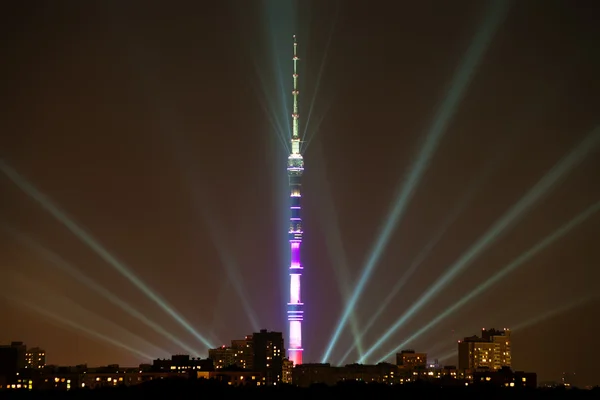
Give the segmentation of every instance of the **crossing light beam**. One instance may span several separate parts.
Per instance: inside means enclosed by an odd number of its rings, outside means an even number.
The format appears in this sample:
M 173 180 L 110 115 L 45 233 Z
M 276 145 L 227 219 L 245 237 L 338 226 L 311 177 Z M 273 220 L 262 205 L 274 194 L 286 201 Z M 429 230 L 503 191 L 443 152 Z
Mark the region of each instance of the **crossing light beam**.
M 600 126 L 593 131 L 559 162 L 506 213 L 466 252 L 450 267 L 448 271 L 431 286 L 409 309 L 403 316 L 399 318 L 365 354 L 361 360 L 362 362 L 375 351 L 397 331 L 425 305 L 438 294 L 449 284 L 481 254 L 486 250 L 503 234 L 522 218 L 525 213 L 538 201 L 544 196 L 576 166 L 600 141 Z
M 346 323 L 357 303 L 396 227 L 399 223 L 405 212 L 411 198 L 452 118 L 459 106 L 465 94 L 474 74 L 498 27 L 504 20 L 509 8 L 510 2 L 502 0 L 497 0 L 492 2 L 486 13 L 484 20 L 469 48 L 453 79 L 448 91 L 438 111 L 428 132 L 424 142 L 395 202 L 392 210 L 369 256 L 351 297 L 345 308 L 323 355 L 321 362 L 325 363 L 329 358 Z
M 153 291 L 122 262 L 115 257 L 95 239 L 92 235 L 87 232 L 74 221 L 63 211 L 54 204 L 42 193 L 16 171 L 5 163 L 4 161 L 0 160 L 0 169 L 12 182 L 33 199 L 37 201 L 41 206 L 51 214 L 83 242 L 87 245 L 99 256 L 118 272 L 126 278 L 164 311 L 174 319 L 191 334 L 208 348 L 214 347 L 208 340 L 194 329 L 188 321 L 182 316 L 170 305 L 157 294 Z
M 415 340 L 474 299 L 478 296 L 484 293 L 492 286 L 524 264 L 529 261 L 541 252 L 569 233 L 579 225 L 583 223 L 600 210 L 600 201 L 593 205 L 540 241 L 528 250 L 523 253 L 495 274 L 459 300 L 408 338 L 395 349 L 382 358 L 380 362 L 388 358 L 407 345 Z M 527 324 L 523 324 L 514 328 L 523 328 Z M 552 315 L 556 314 L 557 310 L 553 310 Z M 548 318 L 544 314 L 541 319 Z M 571 304 L 569 308 L 574 307 Z
M 68 274 L 118 307 L 166 338 L 170 340 L 190 354 L 199 356 L 200 352 L 194 349 L 169 332 L 160 325 L 152 320 L 129 304 L 82 272 L 76 267 L 54 252 L 45 247 L 31 237 L 6 226 L 1 227 L 16 239 L 33 250 L 44 259 L 50 262 L 62 271 Z

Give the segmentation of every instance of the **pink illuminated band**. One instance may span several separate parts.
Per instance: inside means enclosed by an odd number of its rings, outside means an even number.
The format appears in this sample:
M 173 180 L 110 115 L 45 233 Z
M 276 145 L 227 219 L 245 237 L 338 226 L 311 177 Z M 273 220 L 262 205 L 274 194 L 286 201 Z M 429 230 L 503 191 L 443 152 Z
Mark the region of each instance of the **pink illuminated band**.
M 290 349 L 292 350 L 296 349 L 301 348 L 301 321 L 290 321 Z

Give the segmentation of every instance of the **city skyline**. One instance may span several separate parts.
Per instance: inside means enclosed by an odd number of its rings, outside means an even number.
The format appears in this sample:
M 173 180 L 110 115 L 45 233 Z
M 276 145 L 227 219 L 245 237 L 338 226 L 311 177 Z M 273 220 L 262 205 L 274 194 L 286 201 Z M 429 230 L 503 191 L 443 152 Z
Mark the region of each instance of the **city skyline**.
M 252 2 L 243 13 L 238 2 L 183 3 L 182 8 L 160 5 L 46 5 L 31 9 L 13 4 L 6 29 L 12 42 L 7 59 L 9 105 L 2 123 L 0 198 L 1 248 L 7 298 L 0 298 L 0 309 L 9 327 L 0 334 L 1 343 L 17 340 L 45 349 L 52 363 L 135 364 L 146 354 L 157 357 L 180 353 L 203 353 L 242 333 L 266 328 L 285 333 L 290 299 L 289 176 L 283 171 L 292 146 L 292 34 L 299 39 L 302 154 L 311 171 L 302 177 L 302 262 L 309 267 L 302 272 L 304 362 L 354 360 L 371 363 L 386 359 L 402 345 L 456 365 L 456 342 L 484 326 L 513 329 L 514 366 L 549 380 L 563 370 L 574 371 L 591 384 L 600 383 L 592 370 L 599 351 L 584 346 L 595 338 L 589 322 L 599 306 L 596 287 L 600 256 L 591 238 L 600 235 L 600 187 L 595 177 L 600 167 L 599 99 L 594 77 L 600 65 L 593 41 L 600 36 L 591 16 L 595 3 L 576 9 L 566 4 L 475 2 L 369 6 L 367 14 L 359 2 Z M 115 345 L 114 340 L 136 349 L 137 355 Z M 555 348 L 567 336 L 573 345 Z
M 0 345 L 0 390 L 63 390 L 145 386 L 151 381 L 204 381 L 208 380 L 218 385 L 233 386 L 276 386 L 281 384 L 299 387 L 310 387 L 316 384 L 334 386 L 338 384 L 367 383 L 390 386 L 421 384 L 440 388 L 477 386 L 491 388 L 533 389 L 538 387 L 536 372 L 517 371 L 512 369 L 511 331 L 507 329 L 499 330 L 493 329 L 482 329 L 481 336 L 468 336 L 458 344 L 459 366 L 442 365 L 436 360 L 428 360 L 426 353 L 404 350 L 396 354 L 396 363 L 381 363 L 368 365 L 356 363 L 337 366 L 326 363 L 308 363 L 296 365 L 286 357 L 283 333 L 264 329 L 247 335 L 242 339 L 232 339 L 230 346 L 223 345 L 208 351 L 208 358 L 194 357 L 183 354 L 172 355 L 168 358 L 160 358 L 135 366 L 124 366 L 116 364 L 93 366 L 82 364 L 67 366 L 47 365 L 45 358 L 45 350 L 38 348 L 29 348 L 22 342 L 13 342 L 9 345 Z M 541 388 L 580 387 L 573 375 L 563 373 L 560 381 L 541 383 Z

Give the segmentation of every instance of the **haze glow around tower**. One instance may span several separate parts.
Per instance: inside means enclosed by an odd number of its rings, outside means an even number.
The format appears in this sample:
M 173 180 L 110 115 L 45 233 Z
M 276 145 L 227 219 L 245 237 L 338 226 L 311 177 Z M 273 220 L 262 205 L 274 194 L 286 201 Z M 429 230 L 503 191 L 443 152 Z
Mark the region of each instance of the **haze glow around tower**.
M 290 246 L 290 298 L 287 311 L 289 324 L 289 342 L 288 357 L 296 365 L 302 364 L 302 324 L 304 311 L 301 296 L 301 278 L 303 268 L 300 259 L 300 249 L 302 241 L 301 196 L 301 179 L 304 168 L 304 162 L 300 150 L 299 123 L 298 96 L 298 87 L 297 60 L 298 62 L 296 37 L 294 34 L 293 73 L 293 100 L 291 152 L 288 158 L 287 168 L 290 188 L 290 226 L 288 234 Z

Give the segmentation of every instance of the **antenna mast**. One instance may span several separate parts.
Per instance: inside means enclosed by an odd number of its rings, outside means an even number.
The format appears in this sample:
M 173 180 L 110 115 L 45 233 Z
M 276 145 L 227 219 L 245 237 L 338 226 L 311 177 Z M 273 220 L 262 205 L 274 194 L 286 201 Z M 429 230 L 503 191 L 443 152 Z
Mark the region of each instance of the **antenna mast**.
M 292 116 L 293 120 L 292 135 L 292 154 L 300 154 L 300 148 L 299 125 L 299 119 L 298 98 L 299 92 L 297 84 L 298 83 L 297 62 L 299 58 L 297 54 L 297 45 L 298 45 L 295 34 L 293 37 L 293 92 L 292 90 L 293 98 L 293 111 Z

